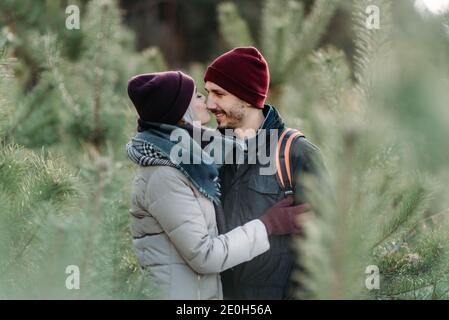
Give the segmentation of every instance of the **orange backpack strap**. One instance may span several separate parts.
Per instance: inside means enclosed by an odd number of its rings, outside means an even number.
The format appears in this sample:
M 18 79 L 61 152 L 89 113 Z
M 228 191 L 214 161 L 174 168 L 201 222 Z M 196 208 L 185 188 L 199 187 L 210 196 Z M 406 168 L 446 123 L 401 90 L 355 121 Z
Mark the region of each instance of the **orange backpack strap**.
M 290 152 L 291 146 L 294 140 L 299 137 L 305 137 L 302 133 L 297 130 L 289 128 L 285 128 L 279 137 L 277 146 L 276 151 L 276 172 L 277 178 L 281 188 L 286 195 L 294 194 L 295 190 L 295 184 L 292 177 L 291 167 L 290 160 Z

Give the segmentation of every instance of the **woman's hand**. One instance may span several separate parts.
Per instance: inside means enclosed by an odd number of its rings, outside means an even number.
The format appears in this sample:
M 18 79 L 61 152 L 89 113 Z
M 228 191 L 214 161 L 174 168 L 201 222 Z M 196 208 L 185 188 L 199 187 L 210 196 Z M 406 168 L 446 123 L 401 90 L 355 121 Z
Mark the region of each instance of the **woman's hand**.
M 289 196 L 281 200 L 265 211 L 265 213 L 259 218 L 264 224 L 267 230 L 268 235 L 278 235 L 297 234 L 302 231 L 302 227 L 305 221 L 315 216 L 315 215 L 308 203 L 301 204 L 293 207 L 294 201 L 294 196 Z

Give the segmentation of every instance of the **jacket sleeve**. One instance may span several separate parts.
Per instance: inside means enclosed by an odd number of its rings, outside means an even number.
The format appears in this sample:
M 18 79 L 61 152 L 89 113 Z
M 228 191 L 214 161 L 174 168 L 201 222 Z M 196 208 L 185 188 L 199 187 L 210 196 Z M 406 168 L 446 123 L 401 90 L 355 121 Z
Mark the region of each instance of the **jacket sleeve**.
M 199 273 L 218 273 L 239 264 L 250 260 L 256 256 L 263 253 L 269 249 L 268 235 L 264 224 L 259 220 L 253 220 L 224 234 L 214 237 L 209 234 L 204 215 L 195 196 L 184 175 L 175 168 L 167 167 L 162 167 L 149 179 L 143 201 L 148 210 L 158 221 L 179 253 L 194 270 Z
M 305 138 L 297 138 L 292 147 L 292 154 L 291 159 L 294 179 L 296 186 L 296 191 L 297 203 L 308 202 L 307 198 L 307 194 L 310 190 L 305 178 L 307 176 L 313 179 L 314 184 L 318 187 L 320 193 L 329 195 L 329 196 L 333 197 L 331 190 L 329 178 L 321 153 L 318 147 L 317 147 Z

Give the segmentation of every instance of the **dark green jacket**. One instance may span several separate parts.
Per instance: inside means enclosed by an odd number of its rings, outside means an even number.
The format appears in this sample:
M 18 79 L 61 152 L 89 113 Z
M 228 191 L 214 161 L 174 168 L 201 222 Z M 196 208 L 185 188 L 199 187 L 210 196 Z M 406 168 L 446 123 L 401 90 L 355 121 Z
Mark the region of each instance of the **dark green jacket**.
M 270 236 L 270 250 L 248 262 L 239 265 L 223 273 L 222 277 L 225 299 L 290 299 L 291 287 L 290 277 L 295 263 L 295 255 L 291 247 L 291 236 Z M 275 174 L 271 175 L 260 175 L 259 170 L 261 166 L 259 162 L 255 164 L 224 165 L 219 172 L 222 185 L 222 202 L 224 210 L 225 224 L 225 230 L 219 230 L 225 232 L 242 225 L 251 220 L 259 218 L 267 209 L 284 197 Z M 300 177 L 302 173 L 318 174 L 321 162 L 318 148 L 311 143 L 305 138 L 297 138 L 292 145 L 292 165 L 294 177 L 298 176 L 296 190 L 297 203 L 304 203 L 304 192 Z M 264 110 L 265 120 L 261 127 L 263 129 L 278 129 L 278 137 L 284 127 L 284 123 L 275 108 L 265 104 Z M 267 134 L 265 148 L 269 149 L 269 139 Z

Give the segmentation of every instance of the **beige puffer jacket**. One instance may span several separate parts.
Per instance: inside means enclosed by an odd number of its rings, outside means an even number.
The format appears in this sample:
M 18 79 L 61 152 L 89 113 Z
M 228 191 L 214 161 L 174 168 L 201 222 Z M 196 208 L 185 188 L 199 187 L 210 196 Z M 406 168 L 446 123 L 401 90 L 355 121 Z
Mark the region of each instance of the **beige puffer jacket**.
M 259 220 L 254 220 L 223 235 L 218 235 L 213 203 L 200 193 L 178 169 L 167 166 L 150 166 L 148 167 L 139 167 L 135 177 L 130 210 L 134 250 L 142 267 L 149 271 L 160 290 L 159 298 L 168 299 L 222 299 L 222 288 L 219 272 L 249 260 L 269 249 L 268 237 L 264 224 Z

